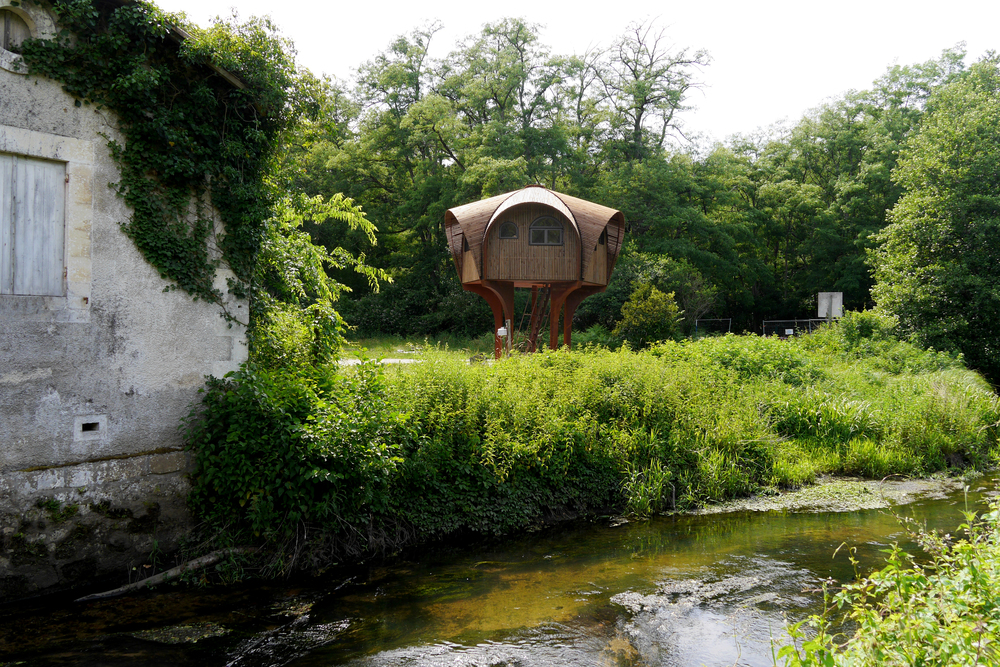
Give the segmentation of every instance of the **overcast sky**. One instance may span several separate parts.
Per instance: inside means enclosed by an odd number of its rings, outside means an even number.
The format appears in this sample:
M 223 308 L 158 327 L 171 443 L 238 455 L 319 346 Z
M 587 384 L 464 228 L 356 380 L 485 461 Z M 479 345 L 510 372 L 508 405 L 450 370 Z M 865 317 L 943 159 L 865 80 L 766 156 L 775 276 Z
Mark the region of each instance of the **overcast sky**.
M 713 62 L 699 73 L 704 89 L 694 92 L 689 101 L 696 108 L 684 114 L 685 128 L 719 141 L 734 133 L 746 133 L 784 119 L 794 123 L 809 109 L 848 90 L 867 88 L 891 63 L 910 64 L 937 57 L 945 49 L 965 41 L 970 65 L 988 50 L 1000 50 L 1000 0 L 953 0 L 949 2 L 850 0 L 839 2 L 808 0 L 691 1 L 676 3 L 635 0 L 620 2 L 517 1 L 488 3 L 379 0 L 316 3 L 215 0 L 155 0 L 160 7 L 171 12 L 183 11 L 195 24 L 206 25 L 217 15 L 228 16 L 235 5 L 242 17 L 269 15 L 297 46 L 299 62 L 313 71 L 351 80 L 357 67 L 387 47 L 392 39 L 432 20 L 440 20 L 445 28 L 435 36 L 430 53 L 438 58 L 447 54 L 461 38 L 478 31 L 483 24 L 509 15 L 542 25 L 541 40 L 555 54 L 580 54 L 591 46 L 607 46 L 634 21 L 655 20 L 677 48 L 707 49 Z

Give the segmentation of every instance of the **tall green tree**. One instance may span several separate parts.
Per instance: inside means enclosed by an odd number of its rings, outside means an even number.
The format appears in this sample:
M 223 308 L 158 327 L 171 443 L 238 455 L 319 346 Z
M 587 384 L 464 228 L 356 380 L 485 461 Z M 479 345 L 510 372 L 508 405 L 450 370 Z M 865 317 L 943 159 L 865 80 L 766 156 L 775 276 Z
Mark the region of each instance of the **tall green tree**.
M 926 115 L 917 133 L 908 140 L 893 176 L 907 190 L 891 212 L 889 225 L 878 235 L 879 246 L 872 255 L 876 281 L 873 293 L 879 309 L 898 318 L 900 329 L 922 345 L 963 352 L 968 362 L 996 382 L 1000 381 L 1000 346 L 995 331 L 1000 318 L 1000 119 L 1000 59 L 992 55 L 972 67 L 966 77 L 941 89 L 930 98 Z
M 579 57 L 552 56 L 538 38 L 538 27 L 519 19 L 502 19 L 465 39 L 441 61 L 428 57 L 428 47 L 439 26 L 431 25 L 397 38 L 383 53 L 360 67 L 354 88 L 346 97 L 335 83 L 326 84 L 331 97 L 307 126 L 289 160 L 297 182 L 310 195 L 345 192 L 379 225 L 380 245 L 365 259 L 391 273 L 395 280 L 381 295 L 371 295 L 358 275 L 337 276 L 357 291 L 361 299 L 345 313 L 349 320 L 369 330 L 432 333 L 442 328 L 463 327 L 478 298 L 465 296 L 454 274 L 443 231 L 444 212 L 452 206 L 536 183 L 588 197 L 620 148 L 605 150 L 613 141 L 636 146 L 630 153 L 661 162 L 665 133 L 674 130 L 687 90 L 693 83 L 691 62 L 685 52 L 669 52 L 663 36 L 648 25 L 637 27 L 617 42 L 615 49 L 589 52 Z M 362 251 L 368 247 L 363 235 L 338 222 L 320 227 L 304 226 L 324 245 Z M 482 308 L 471 324 L 478 330 L 489 326 L 488 309 Z M 692 249 L 710 245 L 700 240 Z
M 734 137 L 726 147 L 701 160 L 705 164 L 718 161 L 729 188 L 739 196 L 736 205 L 720 202 L 709 216 L 731 219 L 730 229 L 752 233 L 753 241 L 737 243 L 740 258 L 749 264 L 744 273 L 754 276 L 751 301 L 734 306 L 738 311 L 750 308 L 760 317 L 804 317 L 814 312 L 817 291 L 843 291 L 847 306 L 858 309 L 871 306 L 870 289 L 874 282 L 865 252 L 874 246 L 874 235 L 887 224 L 886 214 L 904 191 L 891 177 L 902 144 L 918 124 L 932 92 L 962 76 L 964 52 L 960 46 L 945 51 L 939 58 L 911 66 L 893 66 L 866 91 L 852 91 L 811 111 L 792 127 L 777 126 L 751 135 Z
M 800 285 L 809 285 L 812 291 L 843 291 L 847 305 L 856 308 L 869 307 L 872 279 L 865 252 L 874 246 L 873 235 L 887 225 L 887 214 L 904 191 L 901 185 L 891 178 L 902 145 L 919 123 L 930 95 L 936 90 L 960 77 L 964 67 L 964 48 L 960 45 L 944 51 L 939 58 L 908 66 L 894 65 L 866 91 L 853 91 L 813 111 L 793 129 L 787 143 L 790 152 L 787 167 L 792 179 L 819 187 L 825 211 L 814 220 L 812 231 L 800 246 L 804 266 Z
M 706 51 L 685 49 L 673 50 L 667 40 L 666 33 L 651 22 L 632 23 L 610 49 L 605 63 L 598 74 L 605 96 L 605 102 L 611 110 L 609 121 L 615 141 L 624 156 L 631 159 L 640 159 L 663 148 L 670 133 L 681 131 L 677 116 L 684 109 L 688 92 L 697 85 L 693 75 L 697 67 L 707 65 L 710 59 Z

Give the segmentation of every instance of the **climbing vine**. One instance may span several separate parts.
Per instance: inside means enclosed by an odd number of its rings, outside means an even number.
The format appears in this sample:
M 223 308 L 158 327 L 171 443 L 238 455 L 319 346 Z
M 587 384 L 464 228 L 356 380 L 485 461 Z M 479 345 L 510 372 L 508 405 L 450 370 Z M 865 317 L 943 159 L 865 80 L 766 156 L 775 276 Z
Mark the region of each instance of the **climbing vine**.
M 148 262 L 166 279 L 195 298 L 224 305 L 223 292 L 213 284 L 218 267 L 226 263 L 237 277 L 228 286 L 237 297 L 248 297 L 254 277 L 254 266 L 277 195 L 269 184 L 277 142 L 291 114 L 289 100 L 296 76 L 292 50 L 267 20 L 255 19 L 238 25 L 219 23 L 207 30 L 182 30 L 177 19 L 144 2 L 117 3 L 98 0 L 56 0 L 52 6 L 61 28 L 55 40 L 25 40 L 22 53 L 32 73 L 60 81 L 79 106 L 92 104 L 115 112 L 121 139 L 109 137 L 110 151 L 120 170 L 120 180 L 112 186 L 131 208 L 132 216 L 121 225 Z

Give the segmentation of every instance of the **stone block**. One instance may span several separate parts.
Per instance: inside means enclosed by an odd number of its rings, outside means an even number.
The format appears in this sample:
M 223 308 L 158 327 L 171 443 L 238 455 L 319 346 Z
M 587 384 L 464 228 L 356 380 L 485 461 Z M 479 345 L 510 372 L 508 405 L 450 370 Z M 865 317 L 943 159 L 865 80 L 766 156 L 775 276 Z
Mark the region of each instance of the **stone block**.
M 165 454 L 153 455 L 150 460 L 150 473 L 160 475 L 181 472 L 187 468 L 187 457 L 185 452 L 178 451 Z
M 66 487 L 75 488 L 87 487 L 94 483 L 94 476 L 93 471 L 82 466 L 74 466 L 66 472 Z
M 63 486 L 63 477 L 60 469 L 51 469 L 30 474 L 26 481 L 32 491 L 42 491 L 60 488 Z

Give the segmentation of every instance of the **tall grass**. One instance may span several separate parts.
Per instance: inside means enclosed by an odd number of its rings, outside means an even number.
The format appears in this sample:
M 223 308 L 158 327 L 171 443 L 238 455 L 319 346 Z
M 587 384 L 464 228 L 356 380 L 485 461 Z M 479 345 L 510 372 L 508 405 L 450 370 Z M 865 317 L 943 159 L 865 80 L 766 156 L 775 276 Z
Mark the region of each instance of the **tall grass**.
M 998 399 L 979 376 L 963 368 L 960 361 L 933 354 L 933 364 L 923 358 L 920 372 L 884 371 L 880 359 L 867 364 L 836 344 L 730 336 L 694 342 L 661 344 L 645 352 L 591 350 L 585 353 L 558 352 L 506 359 L 491 366 L 471 366 L 447 356 L 430 357 L 424 367 L 388 370 L 389 401 L 411 415 L 432 438 L 445 439 L 456 433 L 476 433 L 478 460 L 502 479 L 547 460 L 559 448 L 581 446 L 604 454 L 635 493 L 653 462 L 669 472 L 681 508 L 747 495 L 765 487 L 789 488 L 808 483 L 823 474 L 851 474 L 877 478 L 892 474 L 917 475 L 953 468 L 989 466 L 997 452 Z M 442 405 L 455 418 L 442 423 Z M 911 356 L 932 355 L 911 349 Z
M 430 350 L 443 351 L 450 351 L 461 357 L 468 358 L 477 354 L 492 357 L 494 349 L 494 335 L 488 332 L 477 337 L 470 337 L 451 334 L 444 332 L 432 338 L 415 338 L 389 335 L 369 338 L 354 338 L 347 341 L 344 352 L 347 357 L 365 357 L 374 359 L 385 358 L 407 358 L 414 355 L 418 356 Z
M 270 525 L 311 527 L 315 534 L 351 535 L 358 552 L 457 533 L 503 534 L 559 517 L 620 510 L 640 515 L 731 499 L 767 489 L 796 487 L 825 474 L 848 474 L 879 478 L 891 474 L 922 475 L 950 468 L 987 467 L 997 462 L 1000 406 L 989 385 L 955 358 L 848 327 L 834 327 L 806 338 L 783 341 L 752 336 L 734 336 L 658 344 L 643 352 L 599 347 L 517 356 L 490 363 L 470 363 L 468 356 L 429 345 L 419 353 L 424 363 L 380 369 L 369 363 L 356 370 L 324 369 L 311 379 L 245 369 L 240 376 L 211 384 L 206 415 L 191 428 L 190 444 L 199 454 L 199 474 L 195 480 L 196 510 L 220 524 L 262 526 L 261 511 Z M 366 461 L 362 470 L 349 462 Z

